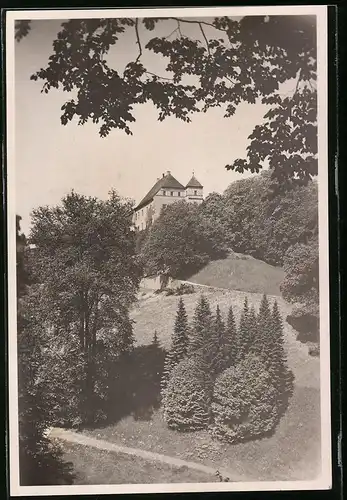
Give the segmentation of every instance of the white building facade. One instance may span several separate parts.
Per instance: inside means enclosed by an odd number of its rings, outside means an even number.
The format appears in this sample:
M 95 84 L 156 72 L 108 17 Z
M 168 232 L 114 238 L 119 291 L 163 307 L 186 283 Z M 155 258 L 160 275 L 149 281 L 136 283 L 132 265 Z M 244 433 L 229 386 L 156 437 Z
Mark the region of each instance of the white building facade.
M 176 202 L 182 200 L 192 203 L 200 204 L 203 200 L 203 187 L 193 174 L 189 182 L 184 186 L 172 176 L 171 172 L 167 171 L 162 177 L 157 179 L 157 181 L 152 188 L 136 207 L 133 216 L 133 224 L 136 230 L 141 231 L 156 220 L 159 216 L 162 209 L 168 205 Z

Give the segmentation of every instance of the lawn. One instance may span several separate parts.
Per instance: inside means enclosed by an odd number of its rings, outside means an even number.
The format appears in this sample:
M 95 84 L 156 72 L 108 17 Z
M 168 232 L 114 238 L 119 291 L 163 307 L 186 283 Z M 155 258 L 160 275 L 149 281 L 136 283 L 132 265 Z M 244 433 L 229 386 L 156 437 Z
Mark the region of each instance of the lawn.
M 193 433 L 181 433 L 169 430 L 166 426 L 161 416 L 160 410 L 154 412 L 150 420 L 136 420 L 130 415 L 117 423 L 104 428 L 84 432 L 93 437 L 164 454 L 191 461 L 200 462 L 206 465 L 231 471 L 239 480 L 248 481 L 303 480 L 313 479 L 319 474 L 320 458 L 319 392 L 315 389 L 302 387 L 297 387 L 288 411 L 273 436 L 259 440 L 236 445 L 227 445 L 214 440 L 210 436 L 205 430 Z M 182 476 L 179 481 L 185 481 Z
M 284 326 L 288 362 L 295 376 L 295 391 L 286 415 L 282 419 L 274 435 L 264 439 L 236 445 L 226 445 L 212 439 L 207 431 L 185 434 L 172 431 L 167 428 L 158 409 L 142 418 L 137 415 L 129 415 L 114 424 L 85 432 L 92 437 L 160 453 L 187 460 L 200 462 L 212 467 L 230 470 L 238 478 L 246 481 L 273 480 L 304 480 L 313 479 L 318 475 L 320 463 L 320 430 L 319 359 L 308 355 L 307 346 L 297 341 L 295 331 L 285 321 Z M 168 348 L 175 317 L 178 297 L 144 293 L 139 299 L 137 306 L 132 312 L 132 316 L 135 321 L 135 334 L 138 346 L 149 344 L 156 329 L 161 345 Z M 258 308 L 262 295 L 232 290 L 228 291 L 207 289 L 204 293 L 214 309 L 218 303 L 225 316 L 231 303 L 238 319 L 243 306 L 244 296 L 248 296 L 250 304 Z M 183 296 L 190 319 L 200 292 Z M 290 307 L 281 297 L 277 297 L 280 308 L 284 317 L 290 312 Z M 272 302 L 275 297 L 269 297 Z
M 123 454 L 100 450 L 74 443 L 69 443 L 65 441 L 61 443 L 64 451 L 64 459 L 68 462 L 73 462 L 75 478 L 74 485 L 81 485 L 114 484 L 126 484 L 135 483 L 139 484 L 152 483 L 167 483 L 212 482 L 216 480 L 213 476 L 207 475 L 202 472 L 169 466 L 170 465 L 143 460 L 144 459 Z
M 282 268 L 273 266 L 247 255 L 235 253 L 231 253 L 227 258 L 210 262 L 201 270 L 196 274 L 189 278 L 189 281 L 200 284 L 235 290 L 257 293 L 265 293 L 271 295 L 280 295 L 280 284 L 284 277 L 284 272 Z
M 212 263 L 189 281 L 198 280 L 200 284 L 215 285 L 232 290 L 204 289 L 203 293 L 208 299 L 213 310 L 219 305 L 224 319 L 231 304 L 238 322 L 245 298 L 258 310 L 263 292 L 267 293 L 271 303 L 277 299 L 284 321 L 285 344 L 289 365 L 295 376 L 295 390 L 288 411 L 281 421 L 274 435 L 260 440 L 236 445 L 223 444 L 212 439 L 207 431 L 183 434 L 169 430 L 162 418 L 160 409 L 155 409 L 144 415 L 126 415 L 118 421 L 106 427 L 85 431 L 90 436 L 119 444 L 164 454 L 190 461 L 199 462 L 211 467 L 229 470 L 240 480 L 248 481 L 301 480 L 314 479 L 319 474 L 320 460 L 320 434 L 319 359 L 308 356 L 308 347 L 296 340 L 296 332 L 284 319 L 291 311 L 291 306 L 280 297 L 278 287 L 283 275 L 282 269 L 272 267 L 251 258 L 244 259 L 233 257 Z M 108 453 L 100 455 L 100 461 L 94 459 L 102 452 L 81 450 L 74 462 L 76 470 L 81 470 L 78 481 L 82 484 L 90 484 L 94 481 L 106 483 L 128 483 L 132 476 L 137 483 L 208 481 L 212 478 L 202 478 L 203 474 L 185 470 L 178 474 L 169 467 L 117 455 L 111 468 L 112 457 Z M 137 346 L 141 348 L 151 343 L 155 330 L 162 347 L 167 349 L 170 345 L 177 307 L 178 297 L 141 290 L 138 301 L 131 313 Z M 201 290 L 196 289 L 195 293 L 183 296 L 189 319 L 191 319 Z M 88 455 L 93 472 L 88 470 Z M 246 288 L 246 292 L 236 288 Z M 97 461 L 97 467 L 92 464 Z

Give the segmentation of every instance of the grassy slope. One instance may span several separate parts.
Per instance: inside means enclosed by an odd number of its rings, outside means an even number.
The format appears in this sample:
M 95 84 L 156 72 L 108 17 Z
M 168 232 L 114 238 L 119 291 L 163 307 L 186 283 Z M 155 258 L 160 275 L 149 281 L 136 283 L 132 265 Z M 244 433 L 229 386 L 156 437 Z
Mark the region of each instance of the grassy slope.
M 265 439 L 234 445 L 224 444 L 213 440 L 206 431 L 191 433 L 180 433 L 169 430 L 163 421 L 160 411 L 155 412 L 150 420 L 136 420 L 131 416 L 124 418 L 116 424 L 88 432 L 93 437 L 137 447 L 150 451 L 167 454 L 172 456 L 203 463 L 212 467 L 233 471 L 238 479 L 246 481 L 305 480 L 313 479 L 318 475 L 320 450 L 319 399 L 319 394 L 317 389 L 297 387 L 290 407 L 273 436 Z M 179 481 L 184 482 L 183 475 Z
M 279 286 L 285 276 L 282 268 L 273 266 L 249 256 L 241 254 L 233 253 L 227 258 L 210 262 L 201 270 L 188 280 L 199 284 L 257 293 L 265 293 L 271 295 L 280 295 L 280 291 Z
M 302 480 L 312 479 L 318 474 L 320 449 L 319 394 L 319 359 L 308 356 L 307 347 L 296 341 L 295 331 L 285 322 L 285 338 L 289 364 L 295 375 L 295 392 L 287 413 L 272 437 L 238 445 L 225 445 L 212 440 L 207 432 L 184 434 L 170 431 L 163 421 L 160 411 L 156 411 L 149 421 L 137 420 L 129 416 L 110 426 L 87 432 L 92 436 L 190 460 L 203 462 L 207 465 L 233 470 L 246 480 Z M 211 263 L 190 280 L 203 284 L 235 289 L 226 291 L 205 289 L 204 294 L 209 300 L 213 310 L 218 303 L 224 316 L 231 304 L 238 320 L 243 306 L 244 297 L 248 296 L 250 304 L 258 308 L 262 294 L 279 295 L 279 284 L 282 278 L 282 271 L 252 258 L 243 260 L 233 256 L 225 260 Z M 74 462 L 76 470 L 80 472 L 77 480 L 78 484 L 90 484 L 97 482 L 105 484 L 130 482 L 130 470 L 137 483 L 154 482 L 185 482 L 210 480 L 191 476 L 191 471 L 177 474 L 169 472 L 159 464 L 145 464 L 128 457 L 118 457 L 111 467 L 112 457 L 100 456 L 100 451 L 74 450 L 66 457 Z M 131 313 L 135 323 L 135 335 L 138 346 L 150 343 L 155 329 L 163 347 L 169 347 L 176 312 L 178 297 L 155 295 L 141 291 L 138 303 Z M 187 312 L 191 319 L 200 292 L 184 296 Z M 290 306 L 280 297 L 276 297 L 284 319 L 290 311 Z M 253 290 L 260 293 L 245 293 L 245 289 L 249 292 Z M 95 458 L 99 465 L 94 467 Z
M 295 331 L 285 322 L 285 337 L 289 364 L 295 375 L 295 392 L 287 413 L 273 436 L 265 439 L 237 445 L 225 445 L 212 440 L 208 433 L 204 431 L 190 434 L 177 433 L 169 430 L 163 421 L 160 411 L 156 411 L 149 421 L 136 420 L 131 415 L 113 425 L 87 433 L 96 437 L 190 460 L 200 461 L 208 465 L 232 470 L 245 480 L 302 480 L 313 479 L 318 475 L 320 450 L 319 359 L 310 357 L 307 352 L 307 347 L 296 341 Z M 136 322 L 135 331 L 138 344 L 146 344 L 150 342 L 156 328 L 162 345 L 168 348 L 177 306 L 177 297 L 146 294 L 142 296 L 133 312 L 133 317 Z M 257 308 L 261 299 L 261 294 L 248 294 L 237 291 L 208 290 L 204 292 L 214 308 L 218 302 L 224 315 L 231 303 L 238 319 L 246 294 L 250 303 Z M 199 293 L 184 296 L 187 312 L 191 318 Z M 278 302 L 284 316 L 289 312 L 290 308 L 281 298 L 277 297 Z M 269 297 L 272 302 L 275 297 Z
M 146 294 L 139 297 L 138 303 L 131 313 L 135 322 L 134 329 L 137 345 L 150 343 L 156 329 L 161 346 L 169 348 L 174 324 L 178 298 L 173 296 Z M 319 389 L 319 359 L 308 356 L 308 347 L 296 340 L 296 333 L 288 323 L 284 321 L 285 338 L 289 364 L 295 374 L 297 383 L 312 386 Z M 233 306 L 234 313 L 238 321 L 242 309 L 245 296 L 249 298 L 249 304 L 258 308 L 263 294 L 254 294 L 231 290 L 231 291 L 204 289 L 204 295 L 208 298 L 213 310 L 218 303 L 225 318 L 229 307 Z M 184 296 L 184 301 L 189 318 L 192 318 L 195 306 L 201 292 L 197 292 L 193 294 Z M 269 296 L 271 303 L 276 298 L 284 319 L 292 308 L 280 297 Z
M 140 458 L 127 455 L 100 450 L 74 443 L 69 443 L 64 441 L 62 444 L 64 451 L 64 457 L 66 461 L 71 461 L 74 465 L 74 471 L 75 477 L 74 484 L 79 485 L 116 484 L 128 484 L 133 483 L 142 484 L 151 483 L 204 482 L 211 482 L 215 479 L 211 476 L 198 471 L 180 469 L 164 464 L 154 462 L 150 462 Z

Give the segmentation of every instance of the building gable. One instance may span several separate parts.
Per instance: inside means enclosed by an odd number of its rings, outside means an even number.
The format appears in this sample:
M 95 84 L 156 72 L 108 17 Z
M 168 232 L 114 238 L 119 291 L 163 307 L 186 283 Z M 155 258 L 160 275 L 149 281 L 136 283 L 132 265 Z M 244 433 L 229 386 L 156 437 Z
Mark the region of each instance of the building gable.
M 154 196 L 157 194 L 160 189 L 176 189 L 183 190 L 186 188 L 182 184 L 177 181 L 172 175 L 169 170 L 163 177 L 157 180 L 157 181 L 151 189 L 135 208 L 135 211 L 143 207 L 152 201 Z

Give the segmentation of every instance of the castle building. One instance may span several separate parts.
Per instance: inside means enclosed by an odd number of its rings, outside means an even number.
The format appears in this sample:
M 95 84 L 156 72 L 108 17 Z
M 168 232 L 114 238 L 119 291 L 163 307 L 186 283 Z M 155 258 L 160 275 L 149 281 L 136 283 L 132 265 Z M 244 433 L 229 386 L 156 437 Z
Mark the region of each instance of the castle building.
M 183 185 L 176 179 L 172 175 L 168 170 L 162 177 L 157 179 L 157 181 L 146 195 L 134 209 L 133 220 L 134 227 L 139 231 L 143 230 L 150 224 L 159 217 L 162 208 L 177 201 L 184 200 L 190 203 L 200 204 L 203 200 L 203 187 L 193 174 L 187 185 Z

